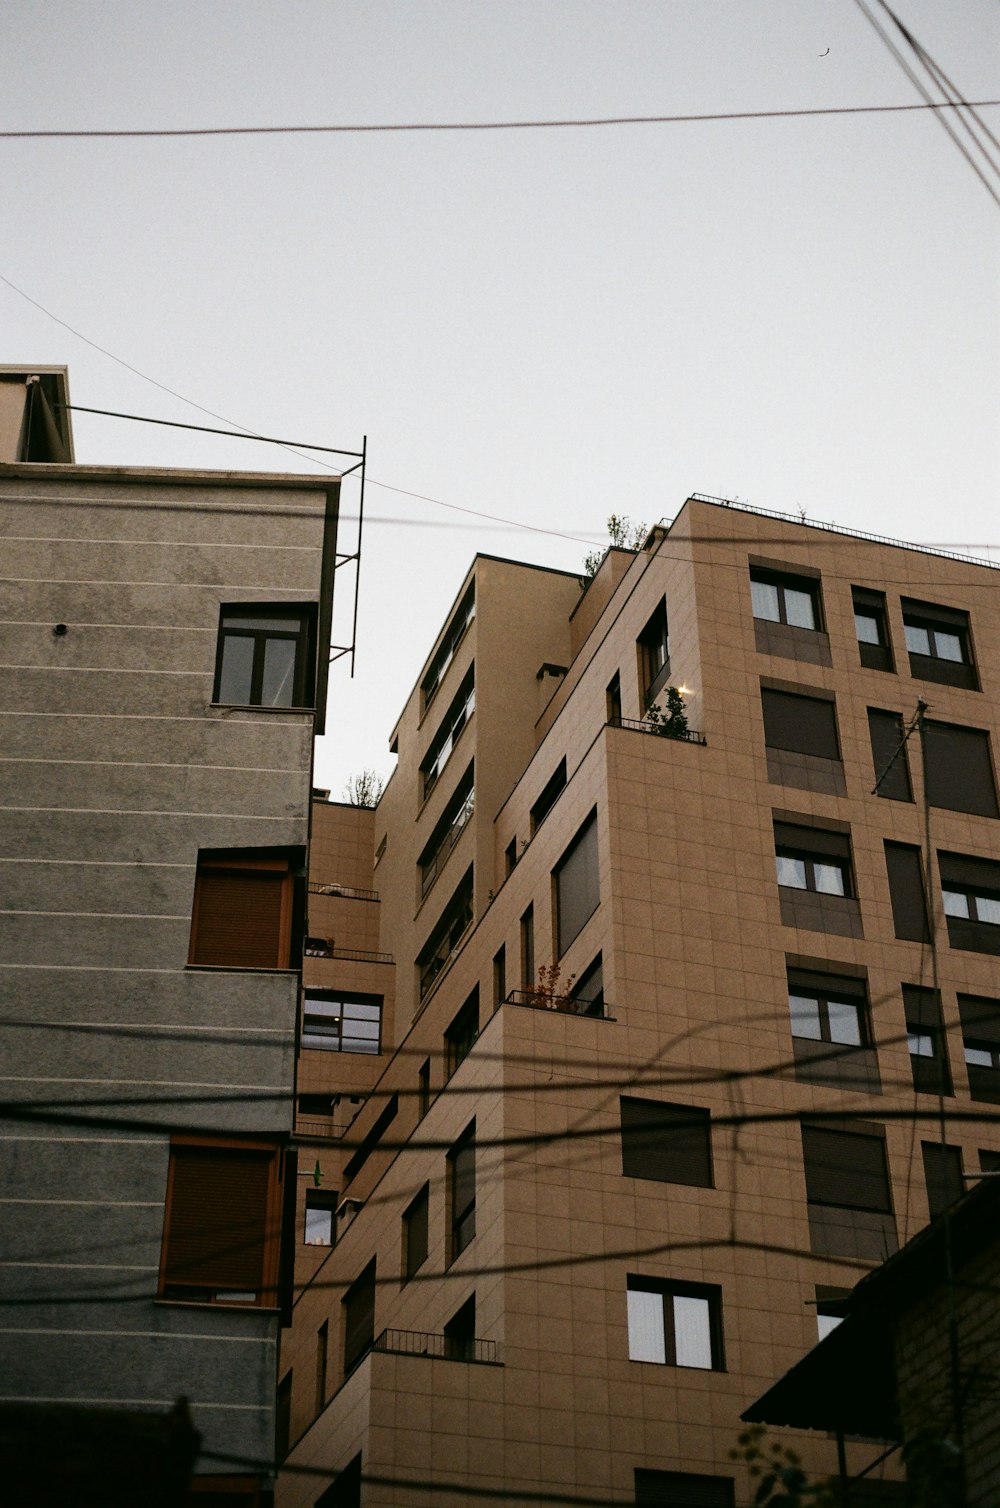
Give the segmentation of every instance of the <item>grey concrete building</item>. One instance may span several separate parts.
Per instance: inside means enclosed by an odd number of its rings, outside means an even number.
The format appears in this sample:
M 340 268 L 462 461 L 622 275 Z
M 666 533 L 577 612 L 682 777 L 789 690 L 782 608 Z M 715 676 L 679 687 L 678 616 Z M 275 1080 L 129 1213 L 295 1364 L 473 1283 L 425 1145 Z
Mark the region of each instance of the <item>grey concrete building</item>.
M 185 1394 L 202 1441 L 195 1501 L 255 1504 L 267 1496 L 273 1448 L 277 1342 L 285 1277 L 281 1216 L 296 1187 L 291 1132 L 313 742 L 324 721 L 338 502 L 336 477 L 168 470 L 74 464 L 65 368 L 0 368 L 0 781 L 0 1167 L 1 1399 L 164 1410 Z

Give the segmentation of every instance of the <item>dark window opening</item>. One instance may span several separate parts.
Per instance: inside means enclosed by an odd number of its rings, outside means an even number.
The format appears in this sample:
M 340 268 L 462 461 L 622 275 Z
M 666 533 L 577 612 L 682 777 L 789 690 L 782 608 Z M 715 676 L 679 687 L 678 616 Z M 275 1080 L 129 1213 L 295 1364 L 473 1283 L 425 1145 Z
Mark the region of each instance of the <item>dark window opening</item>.
M 570 993 L 570 998 L 576 1005 L 578 1014 L 585 1016 L 603 1017 L 605 1008 L 602 953 L 600 952 L 575 983 Z
M 606 690 L 606 714 L 608 723 L 617 723 L 621 721 L 622 715 L 622 702 L 620 673 L 616 671 Z
M 275 1447 L 276 1461 L 281 1462 L 287 1456 L 290 1445 L 291 1402 L 293 1373 L 290 1369 L 279 1382 L 276 1391 L 275 1422 Z
M 428 1257 L 429 1220 L 429 1184 L 425 1183 L 405 1211 L 403 1217 L 403 1264 L 404 1282 L 412 1278 Z
M 445 1032 L 446 1075 L 449 1079 L 471 1050 L 479 1035 L 480 1024 L 479 1003 L 479 990 L 475 988 Z
M 349 1288 L 343 1299 L 344 1363 L 345 1374 L 350 1372 L 371 1348 L 374 1338 L 376 1286 L 376 1263 L 374 1258 Z
M 585 923 L 597 908 L 600 900 L 598 860 L 597 815 L 593 810 L 553 871 L 555 897 L 557 955 L 561 957 L 582 929 Z
M 314 1508 L 361 1508 L 362 1458 L 359 1452 L 315 1501 Z
M 809 1203 L 860 1211 L 890 1213 L 892 1208 L 884 1136 L 803 1124 L 801 1128 L 807 1195 Z
M 474 1293 L 462 1305 L 452 1318 L 444 1325 L 444 1356 L 449 1359 L 468 1362 L 475 1360 L 476 1303 Z
M 643 709 L 647 708 L 662 688 L 670 674 L 668 625 L 666 603 L 664 598 L 657 606 L 639 637 L 637 643 L 640 667 L 640 680 Z
M 930 1217 L 935 1218 L 963 1195 L 965 1191 L 962 1162 L 962 1152 L 960 1147 L 946 1145 L 939 1142 L 921 1142 L 921 1148 Z
M 566 786 L 567 782 L 566 758 L 562 758 L 530 811 L 530 830 L 533 835 L 544 820 Z
M 914 846 L 885 841 L 884 845 L 887 874 L 895 936 L 900 939 L 928 943 L 930 936 L 926 896 L 920 850 Z
M 908 802 L 913 800 L 902 716 L 896 712 L 867 708 L 873 764 L 873 788 L 878 796 L 889 799 Z
M 888 626 L 885 595 L 881 592 L 854 587 L 852 593 L 856 632 L 861 664 L 867 668 L 890 672 L 895 669 Z
M 430 1084 L 431 1062 L 428 1057 L 421 1066 L 418 1072 L 418 1106 L 420 1119 L 426 1114 L 430 1105 Z
M 622 1147 L 622 1170 L 624 1176 L 705 1187 L 713 1187 L 710 1113 L 700 1108 L 622 1096 L 620 1100 Z
M 470 763 L 457 788 L 436 825 L 418 860 L 421 877 L 421 896 L 425 896 L 432 886 L 473 813 L 475 805 L 474 776 L 474 764 Z
M 517 850 L 517 841 L 516 836 L 510 840 L 504 851 L 505 861 L 505 875 L 508 876 L 512 873 L 518 861 Z
M 431 665 L 421 684 L 424 711 L 430 706 L 464 636 L 475 615 L 475 583 L 473 583 L 463 599 L 446 631 L 440 648 L 432 660 Z
M 732 1478 L 691 1473 L 634 1468 L 635 1502 L 638 1508 L 735 1508 L 734 1483 Z
M 531 989 L 535 984 L 534 916 L 533 911 L 533 906 L 529 906 L 522 916 L 520 923 L 521 953 L 521 981 L 523 989 Z
M 427 994 L 437 977 L 447 966 L 457 951 L 473 917 L 473 869 L 469 867 L 417 959 L 419 974 L 421 1000 Z
M 213 701 L 231 705 L 307 708 L 313 706 L 315 690 L 315 606 L 311 604 L 246 604 L 221 607 Z
M 398 1093 L 393 1093 L 387 1100 L 379 1114 L 355 1151 L 344 1165 L 344 1181 L 349 1181 L 355 1177 L 376 1147 L 398 1113 L 399 1103 Z
M 422 795 L 426 798 L 433 789 L 461 734 L 475 709 L 475 688 L 474 665 L 467 673 L 455 697 L 449 707 L 421 765 Z
M 998 814 L 997 794 L 991 757 L 989 734 L 985 731 L 925 719 L 923 725 L 923 745 L 927 799 L 934 806 L 954 811 L 996 818 Z
M 905 638 L 911 673 L 916 678 L 978 690 L 979 683 L 972 657 L 968 614 L 964 611 L 903 598 L 902 605 Z
M 506 998 L 507 994 L 506 971 L 506 951 L 503 944 L 493 958 L 493 997 L 494 1007 L 498 1007 Z
M 476 1220 L 475 1120 L 448 1154 L 448 1176 L 450 1245 L 449 1259 L 452 1263 L 473 1240 L 476 1232 Z
M 324 1321 L 320 1326 L 317 1333 L 316 1368 L 316 1396 L 315 1411 L 318 1415 L 325 1405 L 327 1388 L 328 1355 L 329 1339 L 329 1321 Z
M 917 1092 L 951 1095 L 952 1088 L 943 1030 L 939 994 L 930 988 L 903 984 L 902 989 L 905 1012 L 907 1041 L 914 1087 Z
M 834 700 L 762 687 L 761 693 L 766 745 L 772 748 L 833 760 L 841 759 Z

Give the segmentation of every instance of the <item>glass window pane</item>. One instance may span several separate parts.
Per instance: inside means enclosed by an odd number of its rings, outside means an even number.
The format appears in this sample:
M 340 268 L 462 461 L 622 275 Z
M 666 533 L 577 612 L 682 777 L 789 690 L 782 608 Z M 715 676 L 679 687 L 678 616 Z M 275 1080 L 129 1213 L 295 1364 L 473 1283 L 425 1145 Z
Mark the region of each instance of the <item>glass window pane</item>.
M 332 1234 L 333 1212 L 332 1208 L 312 1208 L 307 1204 L 306 1210 L 305 1233 L 305 1244 L 325 1246 L 333 1245 Z
M 806 888 L 806 869 L 805 862 L 799 859 L 778 855 L 776 859 L 777 873 L 777 883 L 781 885 L 804 889 Z
M 235 618 L 227 613 L 227 631 L 230 624 L 246 630 L 255 630 L 278 633 L 290 633 L 297 634 L 302 626 L 301 620 L 297 618 L 282 619 L 275 617 L 250 618 L 240 614 Z
M 843 896 L 845 892 L 844 872 L 840 866 L 817 862 L 814 862 L 815 887 L 818 892 Z
M 935 1056 L 932 1036 L 917 1032 L 907 1032 L 908 1050 L 912 1056 L 921 1056 L 931 1058 Z
M 943 906 L 946 915 L 963 918 L 968 918 L 969 914 L 968 898 L 964 893 L 943 890 Z
M 962 644 L 959 636 L 939 630 L 934 630 L 935 649 L 937 657 L 952 661 L 963 662 Z
M 712 1369 L 712 1355 L 709 1300 L 702 1298 L 676 1295 L 672 1299 L 676 1358 L 676 1365 Z
M 814 602 L 811 594 L 786 586 L 784 590 L 786 620 L 791 625 L 812 629 L 816 627 Z
M 858 1007 L 854 1003 L 830 999 L 827 1003 L 830 1028 L 830 1040 L 835 1043 L 861 1046 L 861 1034 Z
M 927 655 L 931 654 L 930 641 L 928 631 L 924 628 L 909 624 L 904 624 L 904 631 L 907 648 L 911 653 Z
M 1000 900 L 977 894 L 975 898 L 977 917 L 979 921 L 996 925 L 1000 925 Z
M 627 1293 L 628 1309 L 629 1359 L 665 1364 L 666 1358 L 663 1311 L 663 1299 L 660 1294 L 630 1289 Z
M 296 652 L 296 641 L 292 639 L 269 639 L 265 641 L 264 666 L 261 693 L 261 706 L 292 706 L 294 702 L 294 679 Z
M 818 1001 L 810 997 L 790 995 L 789 1000 L 792 1036 L 822 1040 L 822 1033 Z
M 877 644 L 881 642 L 880 638 L 878 621 L 875 616 L 864 613 L 856 612 L 855 617 L 857 639 L 862 642 Z
M 218 696 L 218 702 L 244 704 L 249 702 L 252 680 L 254 641 L 251 637 L 228 633 L 223 636 L 222 659 Z
M 752 611 L 754 616 L 763 619 L 776 622 L 780 621 L 778 589 L 774 584 L 751 580 Z
M 839 1316 L 828 1314 L 817 1312 L 817 1322 L 818 1338 L 821 1340 L 829 1334 L 842 1322 L 843 1316 Z
M 967 1063 L 988 1068 L 993 1067 L 993 1060 L 991 1052 L 987 1049 L 965 1045 L 964 1050 L 964 1056 Z

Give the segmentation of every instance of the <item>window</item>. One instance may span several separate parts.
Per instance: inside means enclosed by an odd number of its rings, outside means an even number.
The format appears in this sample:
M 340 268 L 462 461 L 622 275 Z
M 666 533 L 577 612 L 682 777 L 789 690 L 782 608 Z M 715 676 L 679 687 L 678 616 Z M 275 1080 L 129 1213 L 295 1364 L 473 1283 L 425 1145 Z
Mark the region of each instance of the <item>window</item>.
M 473 583 L 464 597 L 447 629 L 440 648 L 434 656 L 429 669 L 421 684 L 424 711 L 430 706 L 462 640 L 475 615 L 475 583 Z
M 270 969 L 292 967 L 293 910 L 297 909 L 293 872 L 287 851 L 241 850 L 204 850 L 199 854 L 193 904 L 189 965 Z
M 950 1095 L 952 1090 L 948 1061 L 944 1043 L 939 996 L 936 991 L 923 987 L 903 984 L 902 989 L 905 1011 L 907 1039 L 914 1089 L 919 1092 Z
M 530 811 L 530 830 L 533 835 L 544 820 L 567 784 L 566 758 L 562 758 Z
M 340 1096 L 327 1092 L 313 1093 L 302 1093 L 297 1096 L 297 1115 L 307 1117 L 328 1117 L 334 1115 Z
M 333 1247 L 336 1243 L 336 1212 L 338 1197 L 337 1192 L 310 1189 L 306 1191 L 305 1202 L 304 1243 L 312 1246 Z
M 721 1294 L 718 1288 L 686 1283 L 672 1283 L 630 1275 L 627 1280 L 629 1356 L 630 1360 L 710 1370 L 723 1370 L 721 1323 Z
M 801 1130 L 811 1238 L 813 1252 L 881 1260 L 897 1247 L 883 1134 L 881 1128 L 857 1123 L 849 1131 L 816 1123 L 802 1123 Z
M 396 1092 L 389 1096 L 375 1120 L 349 1159 L 345 1162 L 343 1170 L 345 1180 L 349 1181 L 355 1177 L 379 1143 L 398 1113 L 399 1098 Z
M 274 1143 L 202 1140 L 177 1135 L 171 1139 L 159 1284 L 160 1298 L 217 1304 L 233 1303 L 272 1307 L 278 1303 L 278 1271 L 283 1167 L 280 1149 Z
M 531 989 L 535 983 L 534 920 L 533 911 L 533 906 L 529 906 L 521 918 L 520 926 L 521 948 L 521 981 L 523 989 Z
M 909 802 L 913 799 L 904 734 L 903 718 L 899 713 L 869 708 L 867 712 L 873 763 L 873 779 L 874 793 L 883 798 Z
M 902 604 L 905 639 L 908 652 L 911 674 L 917 678 L 979 690 L 979 685 L 971 652 L 968 614 L 963 611 L 903 598 Z
M 818 1339 L 822 1340 L 840 1324 L 847 1313 L 851 1290 L 823 1285 L 816 1285 L 816 1312 Z
M 474 665 L 467 673 L 455 697 L 449 707 L 421 765 L 422 793 L 425 799 L 433 789 L 461 734 L 475 709 Z
M 493 1000 L 495 1008 L 502 1004 L 507 995 L 506 974 L 506 953 L 505 946 L 501 946 L 493 960 Z
M 861 664 L 867 668 L 891 672 L 895 669 L 888 627 L 885 596 L 883 592 L 854 587 L 852 593 L 856 631 Z
M 622 1147 L 622 1170 L 624 1176 L 704 1187 L 713 1187 L 710 1113 L 700 1108 L 622 1096 L 620 1100 Z
M 377 1054 L 380 1049 L 380 1032 L 383 1001 L 381 996 L 359 995 L 346 995 L 340 992 L 307 988 L 304 993 L 301 1048 L 352 1053 Z
M 428 1057 L 421 1066 L 418 1072 L 418 1110 L 421 1120 L 428 1110 L 430 1105 L 430 1082 L 431 1062 Z
M 1000 1104 L 1000 1001 L 977 997 L 958 995 L 958 1003 L 962 1027 L 964 1055 L 971 1097 L 975 1100 Z
M 761 691 L 766 746 L 834 761 L 841 758 L 834 701 L 832 697 L 793 693 L 764 686 Z
M 620 673 L 616 671 L 606 690 L 606 714 L 608 723 L 620 723 L 622 716 L 622 705 Z
M 734 1508 L 734 1483 L 732 1478 L 681 1472 L 634 1468 L 636 1508 Z
M 470 764 L 423 850 L 418 861 L 421 874 L 421 896 L 425 896 L 433 884 L 474 811 L 475 802 L 474 785 L 474 763 Z
M 469 1245 L 476 1233 L 475 1120 L 448 1154 L 448 1175 L 450 1246 L 449 1261 L 453 1262 Z
M 755 618 L 769 622 L 778 623 L 801 629 L 816 630 L 821 627 L 818 600 L 818 582 L 804 577 L 753 568 L 750 573 L 752 609 Z
M 942 898 L 950 942 L 952 947 L 1000 955 L 1000 862 L 942 852 L 938 855 L 942 889 Z
M 279 1463 L 287 1456 L 290 1445 L 291 1402 L 293 1373 L 290 1369 L 279 1382 L 276 1391 L 275 1420 L 275 1447 L 276 1459 Z
M 945 1145 L 939 1142 L 921 1142 L 921 1148 L 930 1217 L 934 1219 L 965 1193 L 961 1147 Z
M 775 821 L 776 865 L 778 886 L 843 897 L 851 894 L 849 837 L 845 834 L 798 826 L 787 822 Z
M 317 1333 L 316 1372 L 316 1390 L 315 1411 L 318 1415 L 325 1405 L 326 1397 L 328 1361 L 329 1333 L 329 1321 L 324 1321 L 320 1326 Z
M 664 598 L 657 606 L 639 637 L 637 644 L 642 704 L 644 708 L 654 699 L 668 678 L 670 674 L 668 628 L 666 602 Z
M 799 967 L 788 967 L 788 993 L 791 1029 L 794 1045 L 796 1079 L 803 1081 L 878 1093 L 881 1089 L 876 1055 L 872 1047 L 865 979 L 855 976 Z
M 446 1075 L 449 1079 L 471 1050 L 479 1034 L 479 991 L 475 988 L 445 1032 Z
M 429 939 L 417 959 L 421 1000 L 427 994 L 440 972 L 445 969 L 458 949 L 462 938 L 472 921 L 473 887 L 473 870 L 470 866 L 444 910 Z
M 315 607 L 311 604 L 247 604 L 223 606 L 221 610 L 213 699 L 216 703 L 255 706 L 307 708 L 313 706 L 315 681 Z
M 504 852 L 505 856 L 505 875 L 508 876 L 512 873 L 518 861 L 517 852 L 517 841 L 516 836 L 511 839 Z
M 918 847 L 886 841 L 884 845 L 888 882 L 895 934 L 896 938 L 921 942 L 930 941 L 930 935 L 921 856 Z
M 600 898 L 599 885 L 597 833 L 597 817 L 595 809 L 590 814 L 553 872 L 555 896 L 557 956 L 562 956 L 598 906 Z
M 344 1365 L 345 1373 L 349 1373 L 370 1349 L 374 1339 L 376 1280 L 376 1262 L 373 1258 L 348 1290 L 343 1299 Z
M 988 732 L 924 719 L 923 744 L 927 798 L 931 804 L 944 809 L 996 818 L 999 814 Z
M 444 1326 L 444 1356 L 449 1359 L 469 1362 L 475 1360 L 475 1344 L 476 1310 L 475 1294 L 472 1294 Z
M 584 1016 L 603 1017 L 605 1013 L 602 954 L 600 952 L 575 983 L 570 993 L 570 998 L 576 1005 L 576 1013 Z
M 362 1464 L 362 1457 L 359 1452 L 315 1501 L 314 1508 L 361 1508 Z
M 403 1268 L 404 1282 L 409 1281 L 428 1257 L 429 1209 L 429 1183 L 425 1183 L 405 1211 L 403 1217 Z

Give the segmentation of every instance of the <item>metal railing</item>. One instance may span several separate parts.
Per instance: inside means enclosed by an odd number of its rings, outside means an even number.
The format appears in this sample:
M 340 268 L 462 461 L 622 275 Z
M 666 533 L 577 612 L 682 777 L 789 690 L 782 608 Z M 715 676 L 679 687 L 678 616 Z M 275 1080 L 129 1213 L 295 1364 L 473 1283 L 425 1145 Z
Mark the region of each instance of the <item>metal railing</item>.
M 305 955 L 310 957 L 390 964 L 394 963 L 394 955 L 387 953 L 337 947 L 333 939 L 311 937 L 306 939 L 304 950 Z
M 309 882 L 308 887 L 308 893 L 332 897 L 377 902 L 381 899 L 378 891 L 346 886 L 333 882 L 329 883 Z
M 417 1332 L 393 1329 L 385 1329 L 377 1336 L 372 1345 L 372 1351 L 394 1354 L 423 1356 L 474 1363 L 497 1364 L 496 1341 L 478 1338 L 460 1339 L 450 1337 L 442 1333 Z
M 349 1115 L 320 1118 L 296 1115 L 294 1123 L 294 1135 L 312 1139 L 331 1140 L 339 1140 L 346 1134 L 361 1108 L 358 1104 Z
M 707 740 L 704 734 L 698 730 L 688 729 L 678 733 L 670 733 L 659 727 L 645 720 L 637 720 L 618 716 L 609 720 L 608 727 L 618 727 L 676 741 L 683 741 L 703 746 L 707 746 Z
M 474 791 L 470 791 L 430 859 L 422 866 L 421 895 L 425 897 L 474 811 Z
M 511 990 L 502 1003 L 592 1018 L 608 1018 L 609 1012 L 602 996 L 594 1000 L 580 999 L 565 995 L 548 993 L 542 990 L 519 990 Z

